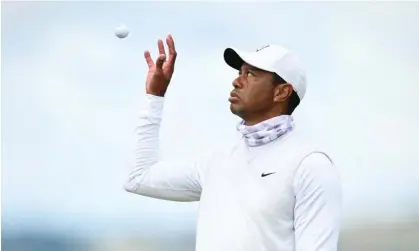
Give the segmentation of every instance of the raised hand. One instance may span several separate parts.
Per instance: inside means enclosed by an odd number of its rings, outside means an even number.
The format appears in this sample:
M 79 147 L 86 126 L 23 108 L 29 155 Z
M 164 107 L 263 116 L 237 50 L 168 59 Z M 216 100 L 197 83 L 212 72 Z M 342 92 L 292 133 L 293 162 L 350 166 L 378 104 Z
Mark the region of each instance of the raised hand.
M 164 96 L 166 92 L 173 74 L 177 53 L 175 49 L 174 41 L 171 35 L 167 35 L 166 42 L 168 47 L 169 53 L 168 59 L 164 47 L 162 40 L 158 40 L 158 45 L 159 55 L 155 63 L 150 56 L 150 51 L 145 51 L 144 54 L 149 69 L 146 81 L 146 93 L 151 94 L 157 96 Z

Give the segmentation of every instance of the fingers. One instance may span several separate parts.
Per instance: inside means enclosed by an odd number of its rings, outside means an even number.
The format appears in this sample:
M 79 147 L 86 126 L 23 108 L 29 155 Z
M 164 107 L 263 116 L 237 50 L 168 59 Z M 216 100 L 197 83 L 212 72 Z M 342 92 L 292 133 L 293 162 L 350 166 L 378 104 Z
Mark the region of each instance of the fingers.
M 164 54 L 160 54 L 156 61 L 156 69 L 162 69 L 162 67 L 166 59 L 166 55 Z
M 150 68 L 154 66 L 158 68 L 162 68 L 164 63 L 165 62 L 167 58 L 163 42 L 160 38 L 158 41 L 158 46 L 159 56 L 155 63 L 153 61 L 150 55 L 150 51 L 145 51 L 144 54 L 147 64 Z M 167 35 L 166 42 L 168 46 L 169 52 L 169 56 L 168 63 L 169 67 L 173 68 L 176 59 L 177 53 L 175 49 L 175 46 L 173 38 L 171 35 Z
M 144 54 L 144 56 L 146 60 L 146 62 L 149 67 L 150 68 L 154 66 L 154 63 L 152 59 L 149 51 L 145 51 Z
M 159 39 L 158 42 L 158 46 L 159 54 L 161 55 L 163 55 L 161 54 L 166 55 L 165 49 L 164 46 L 163 41 Z
M 177 55 L 177 53 L 175 49 L 175 46 L 173 37 L 170 35 L 168 35 L 166 39 L 166 42 L 168 46 L 169 52 L 169 63 L 172 65 L 174 65 Z

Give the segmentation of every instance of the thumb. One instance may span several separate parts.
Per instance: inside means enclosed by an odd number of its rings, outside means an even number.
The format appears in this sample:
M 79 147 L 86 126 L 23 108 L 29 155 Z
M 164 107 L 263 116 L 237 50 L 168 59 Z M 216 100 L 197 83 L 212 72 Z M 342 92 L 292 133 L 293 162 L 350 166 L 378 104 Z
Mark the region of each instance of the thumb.
M 162 69 L 163 63 L 165 62 L 166 58 L 166 56 L 164 54 L 160 54 L 158 58 L 157 59 L 155 64 L 157 69 Z

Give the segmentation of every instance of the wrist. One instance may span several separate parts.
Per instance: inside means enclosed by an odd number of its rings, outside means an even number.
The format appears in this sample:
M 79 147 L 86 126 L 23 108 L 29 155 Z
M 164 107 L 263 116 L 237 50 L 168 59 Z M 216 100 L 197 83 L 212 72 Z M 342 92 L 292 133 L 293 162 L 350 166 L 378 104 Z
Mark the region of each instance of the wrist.
M 159 102 L 164 101 L 165 98 L 162 96 L 155 95 L 150 93 L 146 93 L 146 98 L 148 101 L 152 101 L 152 102 L 154 101 Z
M 145 94 L 154 96 L 159 97 L 164 97 L 165 96 L 165 92 L 148 92 Z
M 150 118 L 161 118 L 164 104 L 164 97 L 158 96 L 156 96 L 152 94 L 146 94 L 142 109 L 141 116 L 147 117 Z
M 146 90 L 146 93 L 150 95 L 162 97 L 164 97 L 167 90 L 168 89 L 153 89 L 149 90 Z

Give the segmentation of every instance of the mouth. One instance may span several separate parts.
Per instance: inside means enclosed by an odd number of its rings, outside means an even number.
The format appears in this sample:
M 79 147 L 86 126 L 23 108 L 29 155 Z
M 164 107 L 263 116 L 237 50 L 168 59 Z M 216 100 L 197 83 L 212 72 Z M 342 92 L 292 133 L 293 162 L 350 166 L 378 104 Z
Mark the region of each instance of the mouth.
M 239 96 L 236 92 L 232 91 L 230 94 L 229 100 L 232 104 L 233 103 L 240 101 L 240 97 Z

